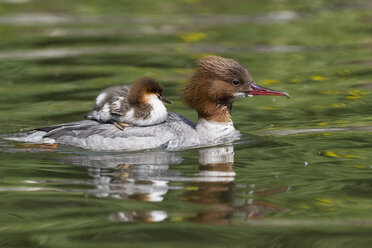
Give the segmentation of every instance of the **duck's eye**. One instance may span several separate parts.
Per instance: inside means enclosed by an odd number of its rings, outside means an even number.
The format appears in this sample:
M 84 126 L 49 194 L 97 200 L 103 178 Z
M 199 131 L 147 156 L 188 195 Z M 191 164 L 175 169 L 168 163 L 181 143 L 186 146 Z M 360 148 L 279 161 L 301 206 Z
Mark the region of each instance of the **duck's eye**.
M 240 81 L 236 79 L 235 79 L 231 82 L 235 85 L 239 85 L 240 83 Z

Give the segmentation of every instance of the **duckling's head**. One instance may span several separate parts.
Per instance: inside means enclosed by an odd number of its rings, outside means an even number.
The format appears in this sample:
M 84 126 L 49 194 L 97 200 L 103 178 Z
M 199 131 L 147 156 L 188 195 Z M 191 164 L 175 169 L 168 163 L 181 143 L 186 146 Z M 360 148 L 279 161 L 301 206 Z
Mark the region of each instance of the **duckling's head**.
M 162 101 L 170 104 L 171 102 L 163 96 L 162 97 L 163 88 L 156 80 L 150 77 L 141 77 L 136 80 L 132 85 L 130 89 L 128 98 L 130 103 L 134 104 L 143 103 L 147 103 L 152 99 L 158 99 Z
M 239 98 L 256 95 L 279 95 L 289 97 L 289 95 L 285 92 L 271 90 L 256 85 L 247 69 L 235 60 L 225 58 L 217 56 L 206 56 L 197 61 L 197 66 L 196 70 L 192 76 L 188 85 L 183 89 L 182 96 L 183 101 L 189 106 L 197 111 L 200 117 L 219 122 L 224 122 L 232 120 L 230 114 L 233 101 Z

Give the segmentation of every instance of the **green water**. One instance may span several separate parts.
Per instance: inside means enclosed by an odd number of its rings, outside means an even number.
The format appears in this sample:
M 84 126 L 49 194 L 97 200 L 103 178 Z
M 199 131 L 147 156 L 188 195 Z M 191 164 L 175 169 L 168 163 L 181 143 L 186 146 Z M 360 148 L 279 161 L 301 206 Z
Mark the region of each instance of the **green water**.
M 369 247 L 372 242 L 372 135 L 369 128 L 372 123 L 371 39 L 372 6 L 369 0 L 331 0 L 297 1 L 293 0 L 215 1 L 210 0 L 118 1 L 97 0 L 87 1 L 0 0 L 0 135 L 17 133 L 41 126 L 78 120 L 90 109 L 98 92 L 109 85 L 131 82 L 142 75 L 155 77 L 165 88 L 164 95 L 174 103 L 167 108 L 195 121 L 195 113 L 180 103 L 178 91 L 192 72 L 195 59 L 205 54 L 213 54 L 236 59 L 248 68 L 256 82 L 263 86 L 288 92 L 292 98 L 288 100 L 283 97 L 257 97 L 236 101 L 233 110 L 234 125 L 244 136 L 243 141 L 229 146 L 179 152 L 149 151 L 138 153 L 97 153 L 70 147 L 34 146 L 0 140 L 0 247 L 328 247 Z

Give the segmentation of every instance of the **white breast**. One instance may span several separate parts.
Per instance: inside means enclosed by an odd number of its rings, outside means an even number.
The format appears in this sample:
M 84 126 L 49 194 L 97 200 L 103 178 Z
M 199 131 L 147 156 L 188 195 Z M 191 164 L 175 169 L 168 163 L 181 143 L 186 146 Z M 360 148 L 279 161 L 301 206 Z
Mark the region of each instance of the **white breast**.
M 134 115 L 134 110 L 132 109 L 127 112 L 126 115 L 121 118 L 121 121 L 127 123 L 132 124 L 138 126 L 149 126 L 161 123 L 165 121 L 167 117 L 167 110 L 163 103 L 155 94 L 151 94 L 151 95 L 146 96 L 148 104 L 152 105 L 152 110 L 150 115 L 147 119 L 141 118 L 135 118 Z
M 232 139 L 232 140 L 237 138 L 240 136 L 240 132 L 235 129 L 232 121 L 224 123 L 210 121 L 204 120 L 206 119 L 200 118 L 196 126 L 196 130 L 200 139 L 204 142 L 212 142 L 215 140 L 220 140 L 221 138 L 226 139 Z

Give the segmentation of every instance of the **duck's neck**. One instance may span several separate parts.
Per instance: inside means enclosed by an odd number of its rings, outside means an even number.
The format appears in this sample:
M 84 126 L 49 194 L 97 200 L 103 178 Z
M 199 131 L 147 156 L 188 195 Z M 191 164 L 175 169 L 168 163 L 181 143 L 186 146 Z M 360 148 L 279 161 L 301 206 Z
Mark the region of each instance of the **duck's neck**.
M 230 103 L 219 103 L 217 104 L 212 102 L 206 101 L 203 104 L 202 108 L 198 109 L 195 110 L 197 110 L 199 119 L 203 119 L 207 121 L 224 124 L 222 123 L 228 123 L 232 122 L 231 117 L 231 112 L 232 104 Z
M 197 132 L 204 135 L 209 136 L 213 138 L 218 138 L 232 135 L 236 132 L 231 119 L 231 104 L 220 104 L 205 102 L 203 109 L 197 110 L 199 118 L 196 127 Z

